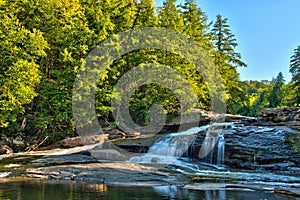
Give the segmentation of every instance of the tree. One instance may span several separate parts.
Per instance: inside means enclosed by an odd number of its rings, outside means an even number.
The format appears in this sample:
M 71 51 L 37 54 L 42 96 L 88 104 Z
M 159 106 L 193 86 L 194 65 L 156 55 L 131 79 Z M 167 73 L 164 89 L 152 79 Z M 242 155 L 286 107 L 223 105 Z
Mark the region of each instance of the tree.
M 294 101 L 294 103 L 297 107 L 300 103 L 300 46 L 299 46 L 294 50 L 294 54 L 291 56 L 290 63 L 290 73 L 292 73 L 292 77 L 293 85 L 292 87 L 295 92 Z
M 155 12 L 155 8 L 156 9 L 154 0 L 141 0 L 141 1 L 137 3 L 137 12 L 135 17 L 134 24 L 133 23 L 134 28 L 143 27 L 154 27 L 158 26 L 158 17 Z
M 202 47 L 208 50 L 212 50 L 213 49 L 213 45 L 209 37 L 208 31 L 207 18 L 206 14 L 202 11 L 202 9 L 197 7 L 197 5 L 194 0 L 186 0 L 183 5 L 179 6 L 181 10 L 181 15 L 183 19 L 184 24 L 183 33 L 184 34 L 192 38 L 196 41 L 200 43 Z
M 228 112 L 233 114 L 237 113 L 238 108 L 242 106 L 244 100 L 242 99 L 245 95 L 245 91 L 243 89 L 243 84 L 239 80 L 239 75 L 236 69 L 238 67 L 245 67 L 246 65 L 241 59 L 241 55 L 235 51 L 238 44 L 235 38 L 234 34 L 231 33 L 230 27 L 228 24 L 228 19 L 223 19 L 221 15 L 217 15 L 217 18 L 215 22 L 211 31 L 211 39 L 214 45 L 215 49 L 213 53 L 215 65 L 216 65 L 221 75 L 224 82 L 226 88 L 227 102 L 227 108 Z
M 274 108 L 280 106 L 283 98 L 283 93 L 282 88 L 284 84 L 285 81 L 282 73 L 280 72 L 277 76 L 275 80 L 272 82 L 274 82 L 273 85 L 271 92 L 267 99 L 268 99 L 269 103 L 269 107 Z
M 176 0 L 167 0 L 163 2 L 163 6 L 160 8 L 159 15 L 159 25 L 166 28 L 175 30 L 181 32 L 183 29 L 184 23 L 182 18 L 180 15 L 180 10 L 176 8 Z
M 41 76 L 39 62 L 38 62 L 41 58 L 46 56 L 45 50 L 49 47 L 40 31 L 36 29 L 26 29 L 20 22 L 14 12 L 6 9 L 8 2 L 2 0 L 0 3 L 0 82 L 0 127 L 7 127 L 10 122 L 15 122 L 19 114 L 24 114 L 25 110 L 24 106 L 32 101 L 37 95 L 36 90 L 36 86 L 40 81 Z

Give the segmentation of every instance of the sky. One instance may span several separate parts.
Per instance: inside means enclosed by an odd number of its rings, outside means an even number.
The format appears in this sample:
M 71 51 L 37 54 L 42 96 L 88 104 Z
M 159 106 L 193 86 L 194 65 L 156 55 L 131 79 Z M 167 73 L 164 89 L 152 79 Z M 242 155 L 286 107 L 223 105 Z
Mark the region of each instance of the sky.
M 247 67 L 238 69 L 241 80 L 271 80 L 277 76 L 279 72 L 282 72 L 287 83 L 291 80 L 291 75 L 289 72 L 289 62 L 294 50 L 300 43 L 300 0 L 196 0 L 198 6 L 207 14 L 209 21 L 214 20 L 216 15 L 220 14 L 227 19 L 232 32 L 235 36 L 239 45 L 237 51 L 241 53 L 242 59 L 247 65 Z M 156 0 L 157 6 L 162 5 L 162 0 Z M 178 4 L 184 0 L 177 0 Z

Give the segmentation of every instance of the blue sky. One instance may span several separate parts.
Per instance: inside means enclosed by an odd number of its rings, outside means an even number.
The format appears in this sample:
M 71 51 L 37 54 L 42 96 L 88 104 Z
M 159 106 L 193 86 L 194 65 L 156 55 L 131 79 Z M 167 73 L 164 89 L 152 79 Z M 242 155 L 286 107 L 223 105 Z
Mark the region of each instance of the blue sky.
M 239 46 L 237 50 L 241 53 L 243 61 L 247 63 L 247 68 L 239 69 L 240 77 L 241 80 L 270 80 L 280 72 L 282 72 L 287 82 L 290 81 L 291 77 L 289 70 L 289 60 L 294 50 L 300 43 L 300 0 L 197 0 L 198 6 L 206 12 L 210 21 L 215 19 L 216 14 L 220 14 L 224 17 L 228 18 L 228 22 L 232 31 L 235 35 Z M 162 4 L 162 0 L 156 0 L 158 6 Z M 184 2 L 179 0 L 178 2 Z

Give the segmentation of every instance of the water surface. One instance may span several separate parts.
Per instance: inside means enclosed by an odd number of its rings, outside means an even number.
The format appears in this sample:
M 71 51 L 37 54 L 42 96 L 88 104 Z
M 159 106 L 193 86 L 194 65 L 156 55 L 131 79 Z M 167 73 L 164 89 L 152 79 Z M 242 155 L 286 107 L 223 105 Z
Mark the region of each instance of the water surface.
M 101 184 L 89 184 L 68 182 L 52 181 L 24 181 L 18 182 L 0 183 L 0 200 L 13 200 L 17 199 L 32 200 L 76 200 L 80 199 L 89 200 L 96 199 L 111 200 L 115 199 L 119 200 L 138 199 L 146 200 L 159 199 L 198 199 L 217 200 L 238 199 L 251 200 L 256 199 L 271 200 L 275 199 L 282 200 L 286 200 L 291 199 L 296 200 L 296 198 L 260 191 L 236 191 L 214 190 L 201 191 L 189 190 L 174 186 L 141 187 L 131 187 L 109 186 Z

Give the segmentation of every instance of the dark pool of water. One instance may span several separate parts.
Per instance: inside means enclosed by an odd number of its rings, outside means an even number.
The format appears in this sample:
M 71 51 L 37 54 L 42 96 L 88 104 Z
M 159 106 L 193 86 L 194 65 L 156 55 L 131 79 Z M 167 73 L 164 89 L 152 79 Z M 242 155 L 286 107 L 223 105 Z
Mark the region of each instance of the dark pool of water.
M 134 199 L 138 200 L 167 199 L 195 199 L 219 200 L 236 199 L 251 200 L 255 199 L 270 200 L 276 199 L 281 200 L 293 199 L 296 200 L 296 198 L 272 194 L 274 193 L 242 191 L 229 191 L 219 190 L 199 191 L 183 189 L 175 186 L 144 187 L 130 187 L 108 186 L 100 184 L 88 184 L 51 181 L 26 181 L 22 182 L 0 183 L 0 200 L 14 200 L 18 199 L 31 200 L 76 200 L 80 199 L 89 200 L 93 199 L 113 200 Z

